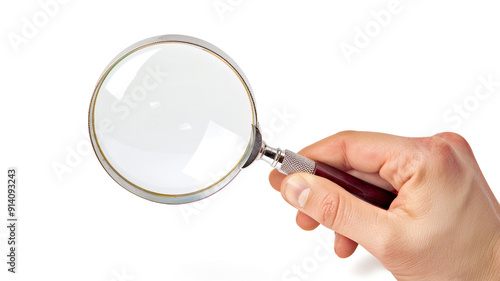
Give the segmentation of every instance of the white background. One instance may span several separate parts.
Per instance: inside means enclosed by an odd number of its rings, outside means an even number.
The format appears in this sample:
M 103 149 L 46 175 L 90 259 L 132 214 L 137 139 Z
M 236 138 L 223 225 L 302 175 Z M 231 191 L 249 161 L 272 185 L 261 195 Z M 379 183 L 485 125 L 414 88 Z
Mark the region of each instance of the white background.
M 100 280 L 104 281 L 187 280 L 392 280 L 393 276 L 361 247 L 350 259 L 342 260 L 322 248 L 322 243 L 331 239 L 333 233 L 323 228 L 310 232 L 301 231 L 295 224 L 295 211 L 268 184 L 267 175 L 270 170 L 265 163 L 256 163 L 241 173 L 230 185 L 208 200 L 182 207 L 157 204 L 139 198 L 122 189 L 104 171 L 93 153 L 88 151 L 87 116 L 90 99 L 96 82 L 104 68 L 117 53 L 137 41 L 160 34 L 187 34 L 211 42 L 229 54 L 246 73 L 256 96 L 261 126 L 266 129 L 265 138 L 272 145 L 295 150 L 341 130 L 368 130 L 408 136 L 428 136 L 437 131 L 455 131 L 468 138 L 486 178 L 496 195 L 500 196 L 499 149 L 500 87 L 495 87 L 489 96 L 480 100 L 473 95 L 482 77 L 500 81 L 500 4 L 493 0 L 458 1 L 400 0 L 398 10 L 382 27 L 374 22 L 373 12 L 387 10 L 389 0 L 341 1 L 213 1 L 76 1 L 58 5 L 44 23 L 44 10 L 37 0 L 4 1 L 0 4 L 1 133 L 1 174 L 10 166 L 18 167 L 19 184 L 18 275 L 7 273 L 6 264 L 0 266 L 0 280 Z M 371 29 L 369 41 L 348 59 L 342 52 L 341 43 L 355 46 L 356 29 Z M 0 260 L 5 260 L 7 229 L 0 227 Z M 6 217 L 6 191 L 1 190 L 0 217 Z M 25 37 L 22 32 L 27 21 L 39 26 Z M 53 167 L 58 164 L 68 166 L 68 171 L 58 177 Z M 218 12 L 214 5 L 228 4 L 232 9 Z M 461 115 L 453 111 L 465 103 L 466 112 Z M 302 276 L 287 273 L 295 267 L 302 272 Z M 15 36 L 24 38 L 20 44 L 11 43 Z M 290 116 L 283 119 L 283 110 Z

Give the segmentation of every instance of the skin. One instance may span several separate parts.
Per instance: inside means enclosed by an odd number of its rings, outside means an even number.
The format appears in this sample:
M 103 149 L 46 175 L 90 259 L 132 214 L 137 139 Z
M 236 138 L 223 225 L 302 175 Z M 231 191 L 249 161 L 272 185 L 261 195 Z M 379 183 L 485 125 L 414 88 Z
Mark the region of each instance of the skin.
M 269 179 L 272 187 L 281 192 L 284 199 L 298 210 L 296 221 L 303 230 L 314 230 L 319 224 L 336 231 L 335 252 L 339 257 L 346 258 L 353 254 L 359 243 L 372 254 L 399 280 L 500 280 L 500 206 L 482 174 L 469 145 L 462 136 L 452 133 L 442 133 L 428 138 L 409 138 L 377 133 L 348 131 L 333 135 L 303 149 L 299 154 L 335 167 L 398 194 L 387 211 L 371 205 L 353 196 L 336 184 L 323 178 L 303 173 L 284 176 L 275 170 L 271 172 Z

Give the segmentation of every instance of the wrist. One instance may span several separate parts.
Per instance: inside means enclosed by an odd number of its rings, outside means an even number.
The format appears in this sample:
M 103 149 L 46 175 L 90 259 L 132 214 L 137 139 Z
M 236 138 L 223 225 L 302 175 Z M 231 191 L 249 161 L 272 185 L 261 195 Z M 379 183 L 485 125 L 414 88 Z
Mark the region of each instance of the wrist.
M 493 250 L 493 253 L 491 267 L 489 271 L 488 279 L 486 280 L 498 280 L 500 271 L 500 232 L 497 232 L 496 238 L 494 242 L 492 250 Z
M 484 269 L 482 273 L 481 278 L 476 280 L 486 280 L 484 281 L 493 280 L 498 280 L 500 269 L 500 232 L 496 232 L 492 241 L 490 251 L 491 255 L 486 255 L 489 259 L 484 261 Z

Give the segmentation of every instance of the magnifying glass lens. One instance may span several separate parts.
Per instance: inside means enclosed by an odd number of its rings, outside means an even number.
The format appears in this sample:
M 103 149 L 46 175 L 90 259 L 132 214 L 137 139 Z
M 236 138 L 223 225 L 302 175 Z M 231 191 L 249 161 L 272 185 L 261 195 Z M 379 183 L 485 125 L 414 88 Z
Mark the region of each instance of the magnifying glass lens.
M 97 88 L 93 111 L 93 127 L 98 148 L 112 170 L 131 185 L 148 192 L 169 195 L 181 195 L 200 191 L 217 183 L 233 170 L 241 160 L 252 139 L 253 107 L 249 91 L 238 73 L 221 57 L 202 47 L 182 42 L 162 42 L 148 45 L 134 50 L 126 54 L 108 69 Z

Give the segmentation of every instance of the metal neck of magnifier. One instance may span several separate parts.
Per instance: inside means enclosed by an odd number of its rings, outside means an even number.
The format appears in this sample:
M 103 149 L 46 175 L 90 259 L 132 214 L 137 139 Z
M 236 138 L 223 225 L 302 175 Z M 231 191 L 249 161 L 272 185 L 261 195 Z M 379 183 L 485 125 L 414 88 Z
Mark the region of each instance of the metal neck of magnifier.
M 274 148 L 269 146 L 262 140 L 262 136 L 257 126 L 254 126 L 255 143 L 254 148 L 248 160 L 243 167 L 244 168 L 248 166 L 256 160 L 260 159 L 270 164 L 273 168 L 277 168 L 282 173 L 288 175 L 293 173 L 302 172 L 313 174 L 316 166 L 316 162 L 312 160 L 288 150 L 283 150 L 279 148 Z
M 266 145 L 264 141 L 261 150 L 257 158 L 263 160 L 268 163 L 273 167 L 278 169 L 282 173 L 287 175 L 299 172 L 304 172 L 312 174 L 314 173 L 316 162 L 312 160 L 288 150 L 283 150 L 279 148 L 274 148 Z

